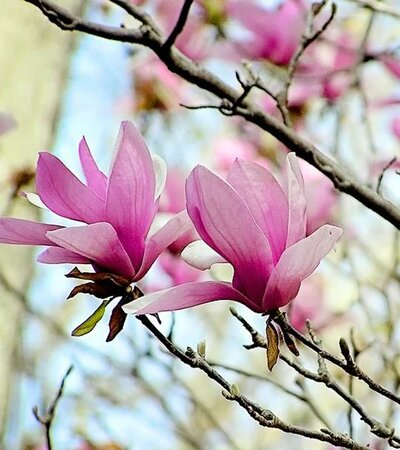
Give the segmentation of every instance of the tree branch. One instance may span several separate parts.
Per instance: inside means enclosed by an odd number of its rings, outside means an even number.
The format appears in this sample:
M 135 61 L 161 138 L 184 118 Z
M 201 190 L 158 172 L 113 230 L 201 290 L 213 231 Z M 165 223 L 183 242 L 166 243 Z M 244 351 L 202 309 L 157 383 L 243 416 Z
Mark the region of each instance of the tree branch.
M 340 339 L 340 346 L 344 359 L 339 358 L 320 347 L 311 340 L 292 327 L 283 313 L 278 312 L 274 319 L 283 332 L 291 335 L 323 358 L 337 366 L 348 374 L 357 378 L 367 384 L 372 390 L 398 404 L 400 404 L 400 397 L 375 382 L 364 372 L 360 368 L 355 362 L 351 355 L 348 345 L 344 339 Z M 266 339 L 256 330 L 232 307 L 230 312 L 241 322 L 244 327 L 250 334 L 253 341 L 251 345 L 246 345 L 245 348 L 266 348 Z
M 323 429 L 320 431 L 309 430 L 284 422 L 269 410 L 263 408 L 259 405 L 238 392 L 237 385 L 235 388 L 202 357 L 189 347 L 188 347 L 185 353 L 177 347 L 164 335 L 158 329 L 146 316 L 136 316 L 142 323 L 159 342 L 166 347 L 169 352 L 191 367 L 200 369 L 211 379 L 218 383 L 224 389 L 223 394 L 227 400 L 234 401 L 244 408 L 250 416 L 258 422 L 262 426 L 269 428 L 276 428 L 288 433 L 302 436 L 308 438 L 326 442 L 346 448 L 356 450 L 368 450 L 368 447 L 359 444 L 352 439 L 347 434 L 337 433 Z
M 155 26 L 148 22 L 137 29 L 116 28 L 91 22 L 75 16 L 63 8 L 48 0 L 24 0 L 40 9 L 50 21 L 62 29 L 80 31 L 111 40 L 141 45 L 150 48 L 167 66 L 171 71 L 177 74 L 187 81 L 212 94 L 233 107 L 242 94 L 225 83 L 212 73 L 192 61 L 181 53 L 174 47 L 166 49 L 164 45 L 164 40 Z M 250 103 L 243 101 L 240 107 L 236 106 L 232 111 L 232 115 L 240 116 L 271 134 L 280 141 L 289 149 L 318 169 L 332 181 L 337 189 L 351 196 L 395 226 L 400 230 L 400 210 L 394 204 L 378 195 L 375 191 L 364 185 L 351 175 L 337 163 L 321 152 L 313 145 L 276 119 Z M 138 16 L 138 8 L 132 6 L 135 11 L 130 15 Z

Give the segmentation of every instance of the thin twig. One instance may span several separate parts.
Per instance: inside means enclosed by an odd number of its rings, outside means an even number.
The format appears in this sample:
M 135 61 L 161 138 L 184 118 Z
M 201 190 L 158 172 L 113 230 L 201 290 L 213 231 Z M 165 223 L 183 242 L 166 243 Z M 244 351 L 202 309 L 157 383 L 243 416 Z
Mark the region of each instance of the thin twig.
M 396 156 L 395 158 L 394 156 L 383 168 L 379 174 L 377 184 L 376 191 L 380 196 L 381 194 L 381 187 L 384 176 L 386 172 L 397 160 Z
M 73 366 L 70 366 L 63 377 L 59 388 L 55 398 L 50 405 L 45 415 L 41 416 L 39 413 L 37 406 L 33 407 L 32 411 L 37 421 L 42 424 L 45 429 L 46 441 L 48 450 L 53 450 L 51 435 L 51 429 L 55 418 L 55 414 L 57 406 L 63 394 L 65 383 L 73 368 Z
M 357 4 L 369 9 L 370 9 L 378 13 L 389 15 L 396 18 L 400 19 L 400 11 L 397 10 L 381 2 L 373 0 L 347 0 L 353 3 L 357 3 Z
M 307 48 L 322 35 L 332 22 L 336 14 L 336 4 L 332 2 L 331 9 L 331 14 L 319 30 L 314 32 L 313 27 L 315 18 L 325 4 L 321 4 L 316 13 L 314 6 L 311 6 L 310 10 L 307 15 L 305 30 L 301 37 L 300 42 L 296 50 L 289 63 L 286 74 L 284 85 L 277 97 L 278 104 L 280 104 L 280 109 L 288 111 L 289 101 L 288 99 L 289 95 L 289 90 L 291 85 L 300 60 Z M 284 113 L 285 126 L 292 127 L 289 115 Z
M 355 362 L 349 351 L 347 353 L 343 344 L 344 340 L 340 340 L 341 348 L 344 359 L 339 358 L 317 345 L 311 340 L 292 327 L 283 313 L 278 312 L 273 320 L 279 325 L 283 332 L 287 333 L 296 338 L 307 347 L 337 366 L 350 375 L 354 376 L 368 385 L 374 391 L 400 405 L 400 397 L 375 382 L 364 372 L 360 368 Z M 256 330 L 239 314 L 231 307 L 231 312 L 242 324 L 252 337 L 252 344 L 244 346 L 248 349 L 255 348 L 266 348 L 266 339 Z
M 283 392 L 297 399 L 307 405 L 316 417 L 320 420 L 323 425 L 329 429 L 332 427 L 327 420 L 318 409 L 308 394 L 305 385 L 299 379 L 297 384 L 303 392 L 302 394 L 288 388 L 281 384 L 277 381 L 272 378 L 265 375 L 260 375 L 249 372 L 243 369 L 237 368 L 229 365 L 218 363 L 219 362 L 207 361 L 212 367 L 216 367 L 234 372 L 234 373 L 253 379 L 261 381 L 266 382 L 274 386 Z
M 189 346 L 185 353 L 177 347 L 162 333 L 158 329 L 146 316 L 136 316 L 150 332 L 154 336 L 158 339 L 160 343 L 166 347 L 169 352 L 191 367 L 200 369 L 211 379 L 215 381 L 224 389 L 223 394 L 227 400 L 235 401 L 246 410 L 248 414 L 262 426 L 269 428 L 276 428 L 285 432 L 329 443 L 353 450 L 368 450 L 368 448 L 356 442 L 347 435 L 323 429 L 321 431 L 309 430 L 284 422 L 269 410 L 263 408 L 243 395 L 237 392 L 237 386 L 234 390 L 231 384 L 219 373 L 203 358 L 195 352 Z
M 120 7 L 124 10 L 131 16 L 143 24 L 148 26 L 161 35 L 160 31 L 153 20 L 152 20 L 151 16 L 146 13 L 142 10 L 136 6 L 134 4 L 131 0 L 108 0 L 112 3 Z
M 173 29 L 163 45 L 164 50 L 169 50 L 174 44 L 176 40 L 183 30 L 188 18 L 190 9 L 193 3 L 193 0 L 185 0 L 181 10 L 177 21 Z

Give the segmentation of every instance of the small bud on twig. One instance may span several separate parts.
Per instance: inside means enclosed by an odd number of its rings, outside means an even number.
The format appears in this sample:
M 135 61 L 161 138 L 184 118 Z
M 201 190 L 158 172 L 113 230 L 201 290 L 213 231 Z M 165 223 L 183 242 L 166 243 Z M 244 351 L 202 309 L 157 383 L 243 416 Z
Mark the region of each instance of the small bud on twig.
M 233 383 L 233 384 L 230 385 L 230 394 L 235 397 L 241 396 L 240 395 L 240 391 L 238 385 L 237 385 Z
M 339 343 L 340 349 L 342 354 L 347 361 L 351 361 L 352 359 L 350 348 L 347 342 L 344 338 L 340 338 Z
M 204 339 L 197 344 L 197 353 L 203 358 L 207 357 L 206 356 L 206 342 Z

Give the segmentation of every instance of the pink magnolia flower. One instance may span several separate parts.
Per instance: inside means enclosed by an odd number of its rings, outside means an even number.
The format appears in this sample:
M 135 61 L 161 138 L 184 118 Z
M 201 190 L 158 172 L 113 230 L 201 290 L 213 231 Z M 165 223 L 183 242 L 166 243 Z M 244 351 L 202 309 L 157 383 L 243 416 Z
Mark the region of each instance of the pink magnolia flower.
M 198 2 L 192 5 L 188 18 L 182 31 L 179 35 L 175 43 L 176 47 L 183 53 L 190 58 L 196 61 L 202 60 L 206 58 L 215 51 L 215 37 L 206 25 L 201 14 L 203 9 Z M 161 27 L 166 35 L 170 34 L 176 24 L 184 3 L 182 0 L 180 1 L 167 2 L 158 0 L 156 3 L 155 11 Z
M 321 95 L 329 100 L 334 101 L 345 93 L 352 82 L 352 74 L 351 70 L 358 62 L 359 57 L 354 39 L 351 35 L 344 33 L 340 29 L 340 33 L 337 37 L 332 37 L 332 42 L 323 45 L 320 43 L 314 46 L 314 53 L 310 59 L 308 70 L 321 78 L 322 90 Z M 318 61 L 322 61 L 325 55 L 325 64 L 318 64 Z
M 344 30 L 336 30 L 328 35 L 326 43 L 319 41 L 312 44 L 309 48 L 300 62 L 291 87 L 289 91 L 289 106 L 301 106 L 309 100 L 313 98 L 320 98 L 321 96 L 331 102 L 335 101 L 345 93 L 351 85 L 352 81 L 352 73 L 351 69 L 357 64 L 358 60 L 357 48 L 355 44 L 353 36 L 342 32 Z
M 324 298 L 324 281 L 316 273 L 303 282 L 301 286 L 295 302 L 291 303 L 288 307 L 288 314 L 290 322 L 294 328 L 300 331 L 306 331 L 306 321 L 310 320 L 314 330 L 319 330 L 332 323 L 333 313 L 329 308 Z
M 229 16 L 238 20 L 250 33 L 248 40 L 243 43 L 237 43 L 245 57 L 261 59 L 267 59 L 279 65 L 285 65 L 289 63 L 299 43 L 301 35 L 305 26 L 306 11 L 304 2 L 301 0 L 286 0 L 276 9 L 267 9 L 255 3 L 244 0 L 231 0 L 227 7 Z
M 40 153 L 37 166 L 36 183 L 39 200 L 52 211 L 62 217 L 85 223 L 81 226 L 67 227 L 14 218 L 0 218 L 0 242 L 10 244 L 42 245 L 49 247 L 37 257 L 39 262 L 51 264 L 65 263 L 82 264 L 92 264 L 94 269 L 120 275 L 130 282 L 142 279 L 160 253 L 190 227 L 190 222 L 185 212 L 176 215 L 150 237 L 149 231 L 158 207 L 158 198 L 165 182 L 166 168 L 164 161 L 159 157 L 152 158 L 141 136 L 130 122 L 122 122 L 109 177 L 105 176 L 98 168 L 83 137 L 79 147 L 79 157 L 86 180 L 86 184 L 82 183 L 58 158 L 47 152 Z
M 167 111 L 178 108 L 179 102 L 186 103 L 190 97 L 188 90 L 182 80 L 174 74 L 159 60 L 151 55 L 141 60 L 134 60 L 134 68 L 133 81 L 134 89 L 132 105 L 134 110 L 139 111 L 152 111 L 156 110 Z
M 197 166 L 189 176 L 186 186 L 187 208 L 189 216 L 204 242 L 190 245 L 184 253 L 185 259 L 197 267 L 205 269 L 217 262 L 228 262 L 233 266 L 234 272 L 232 283 L 210 281 L 189 283 L 151 294 L 124 306 L 125 312 L 144 314 L 183 309 L 213 301 L 226 299 L 241 302 L 256 312 L 263 313 L 284 306 L 294 299 L 298 292 L 302 281 L 314 271 L 323 257 L 329 252 L 342 233 L 341 229 L 328 225 L 323 226 L 306 238 L 305 202 L 303 180 L 295 155 L 291 153 L 287 158 L 287 188 L 286 193 L 268 170 L 254 163 L 238 160 L 233 165 L 225 181 L 202 166 Z M 206 243 L 205 252 L 200 253 Z
M 224 137 L 217 138 L 214 144 L 213 149 L 213 155 L 215 159 L 215 165 L 217 169 L 227 173 L 236 158 L 251 160 L 255 159 L 257 156 L 257 147 L 248 139 L 244 139 L 237 137 Z

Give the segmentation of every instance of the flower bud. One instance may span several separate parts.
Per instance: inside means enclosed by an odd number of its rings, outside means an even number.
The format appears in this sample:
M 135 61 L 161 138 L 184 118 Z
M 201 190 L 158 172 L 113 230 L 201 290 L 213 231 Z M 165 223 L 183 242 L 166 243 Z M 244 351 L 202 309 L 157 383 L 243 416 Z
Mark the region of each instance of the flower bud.
M 197 344 L 197 353 L 203 358 L 205 358 L 206 354 L 206 342 L 204 339 Z
M 240 391 L 238 385 L 234 384 L 231 384 L 230 387 L 230 394 L 235 397 L 241 396 L 240 395 Z

